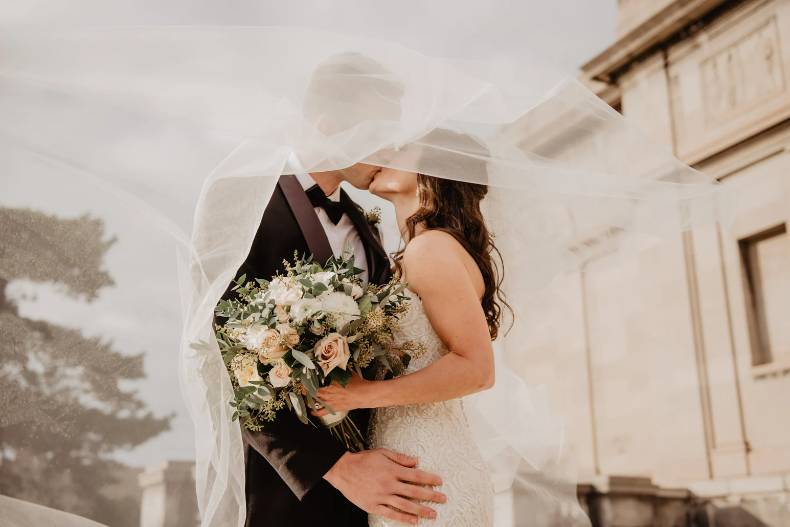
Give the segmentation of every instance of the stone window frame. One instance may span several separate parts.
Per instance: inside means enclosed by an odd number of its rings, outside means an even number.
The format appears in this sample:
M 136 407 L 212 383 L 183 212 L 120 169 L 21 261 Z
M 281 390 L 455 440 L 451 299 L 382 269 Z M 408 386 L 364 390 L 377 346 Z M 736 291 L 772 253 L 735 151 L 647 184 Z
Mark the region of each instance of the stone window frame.
M 777 365 L 776 350 L 771 349 L 768 321 L 760 277 L 760 267 L 754 251 L 758 243 L 780 236 L 790 237 L 786 222 L 778 224 L 742 238 L 738 240 L 741 268 L 743 279 L 748 331 L 750 340 L 751 358 L 752 367 L 757 370 L 769 369 L 774 370 Z

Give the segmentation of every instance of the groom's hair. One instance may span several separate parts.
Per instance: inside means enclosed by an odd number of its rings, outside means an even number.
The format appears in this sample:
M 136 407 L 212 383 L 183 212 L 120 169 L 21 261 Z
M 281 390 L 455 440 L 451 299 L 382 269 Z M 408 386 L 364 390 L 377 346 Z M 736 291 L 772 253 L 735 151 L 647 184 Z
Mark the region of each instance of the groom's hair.
M 347 52 L 332 56 L 320 63 L 314 71 L 306 90 L 303 107 L 305 118 L 326 135 L 332 135 L 349 130 L 366 121 L 399 121 L 401 116 L 401 102 L 404 92 L 403 86 L 389 69 L 366 55 L 354 52 Z

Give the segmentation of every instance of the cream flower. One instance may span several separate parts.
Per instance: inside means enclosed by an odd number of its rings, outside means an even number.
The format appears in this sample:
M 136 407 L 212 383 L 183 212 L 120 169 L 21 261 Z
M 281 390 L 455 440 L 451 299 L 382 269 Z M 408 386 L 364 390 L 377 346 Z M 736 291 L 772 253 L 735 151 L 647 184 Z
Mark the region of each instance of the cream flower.
M 270 384 L 275 388 L 281 388 L 287 386 L 291 379 L 292 369 L 282 360 L 278 360 L 268 373 Z
M 327 375 L 338 366 L 345 371 L 350 357 L 350 349 L 346 338 L 338 333 L 330 333 L 316 344 L 314 352 L 316 359 L 324 374 Z
M 313 282 L 325 284 L 327 287 L 330 285 L 331 281 L 336 275 L 334 272 L 328 271 L 323 271 L 325 272 L 313 273 L 312 278 Z
M 231 365 L 231 368 L 238 382 L 239 386 L 243 387 L 250 386 L 252 381 L 259 381 L 263 380 L 258 373 L 257 365 L 258 363 L 255 356 L 251 354 L 240 354 L 233 358 Z
M 303 292 L 300 286 L 292 284 L 290 281 L 280 277 L 276 277 L 270 282 L 268 290 L 269 296 L 274 301 L 276 305 L 289 306 L 302 298 Z
M 360 313 L 359 306 L 353 298 L 343 293 L 337 292 L 327 292 L 317 297 L 321 302 L 323 310 L 333 315 L 336 328 L 340 329 L 348 323 L 360 317 Z
M 264 347 L 266 347 L 266 343 L 273 337 L 272 334 L 273 330 L 262 324 L 252 324 L 247 327 L 243 334 L 241 334 L 239 340 L 248 350 L 255 351 L 259 350 Z M 274 338 L 279 337 L 276 334 Z
M 303 298 L 294 303 L 291 307 L 290 315 L 297 324 L 303 323 L 322 308 L 322 304 L 319 300 L 314 298 L 308 299 Z

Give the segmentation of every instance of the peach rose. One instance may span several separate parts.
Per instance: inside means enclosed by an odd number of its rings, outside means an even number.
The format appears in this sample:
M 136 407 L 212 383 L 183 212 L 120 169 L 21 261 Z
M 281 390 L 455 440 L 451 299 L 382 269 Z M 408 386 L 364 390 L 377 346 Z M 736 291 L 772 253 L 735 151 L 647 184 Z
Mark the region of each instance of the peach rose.
M 314 352 L 317 362 L 323 371 L 324 375 L 328 375 L 334 368 L 339 367 L 345 371 L 350 357 L 350 351 L 347 339 L 343 336 L 337 333 L 330 333 L 316 344 Z
M 258 354 L 259 360 L 263 363 L 280 359 L 287 353 L 288 349 L 282 342 L 282 336 L 280 332 L 274 329 L 267 329 L 267 332 L 265 336 L 261 341 L 260 347 L 258 349 Z
M 282 338 L 283 343 L 291 347 L 295 346 L 299 343 L 300 339 L 299 335 L 296 329 L 291 326 L 287 324 L 278 324 L 276 328 Z
M 282 360 L 278 360 L 268 373 L 270 384 L 275 388 L 281 388 L 287 386 L 291 379 L 292 369 Z

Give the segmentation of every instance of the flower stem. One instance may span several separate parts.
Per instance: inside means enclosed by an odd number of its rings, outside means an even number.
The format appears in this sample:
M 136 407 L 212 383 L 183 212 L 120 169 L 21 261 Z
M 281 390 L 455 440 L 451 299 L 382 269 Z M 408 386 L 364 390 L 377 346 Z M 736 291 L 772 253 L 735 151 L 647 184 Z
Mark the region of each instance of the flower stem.
M 365 441 L 361 433 L 356 425 L 350 417 L 347 417 L 336 425 L 329 427 L 329 430 L 336 439 L 344 444 L 349 451 L 354 452 L 359 452 L 366 449 Z

